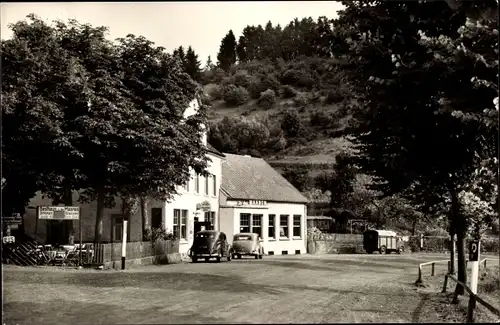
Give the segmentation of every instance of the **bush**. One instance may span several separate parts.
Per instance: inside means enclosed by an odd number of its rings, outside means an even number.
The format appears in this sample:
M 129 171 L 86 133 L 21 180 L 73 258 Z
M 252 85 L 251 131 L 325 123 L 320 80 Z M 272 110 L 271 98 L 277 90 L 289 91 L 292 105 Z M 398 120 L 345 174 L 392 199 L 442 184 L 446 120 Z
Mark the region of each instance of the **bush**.
M 221 82 L 220 82 L 223 87 L 227 86 L 231 84 L 235 84 L 235 78 L 232 76 L 228 76 L 230 77 L 226 77 L 222 78 Z
M 210 106 L 211 104 L 212 99 L 211 96 L 206 93 L 204 93 L 200 96 L 201 102 L 204 105 Z
M 307 94 L 302 92 L 300 92 L 295 96 L 294 101 L 295 106 L 299 107 L 306 106 L 309 102 L 309 98 Z
M 275 93 L 279 92 L 280 86 L 281 88 L 281 84 L 278 80 L 274 74 L 265 74 L 267 75 L 262 74 L 260 80 L 260 86 L 261 92 L 266 90 L 269 89 L 273 90 Z
M 212 100 L 219 100 L 223 98 L 223 89 L 221 86 L 217 85 L 213 85 L 208 91 L 208 94 Z
M 310 113 L 310 125 L 312 126 L 316 126 L 325 129 L 327 128 L 336 129 L 339 127 L 339 123 L 331 114 L 320 109 L 316 109 Z
M 292 86 L 288 85 L 284 85 L 282 88 L 282 93 L 284 98 L 292 98 L 296 96 L 297 94 L 297 92 Z
M 258 105 L 263 108 L 267 110 L 273 108 L 276 103 L 276 95 L 274 91 L 270 89 L 266 90 L 267 91 L 262 92 L 258 101 Z
M 220 83 L 225 76 L 226 76 L 226 72 L 222 69 L 220 68 L 216 68 L 214 72 L 214 80 L 216 83 Z
M 298 70 L 292 69 L 288 69 L 290 70 L 287 70 L 283 73 L 281 78 L 281 82 L 286 85 L 297 85 L 302 75 L 302 72 Z
M 238 70 L 234 76 L 234 83 L 236 86 L 243 87 L 247 89 L 248 89 L 252 80 L 252 77 L 250 76 L 246 70 Z
M 244 88 L 242 87 L 238 87 L 233 84 L 229 84 L 231 85 L 226 86 L 224 90 L 223 98 L 226 103 L 227 104 L 233 106 L 238 106 L 243 104 L 247 102 L 250 98 L 249 92 Z
M 284 132 L 286 137 L 290 139 L 301 137 L 303 134 L 304 129 L 302 120 L 296 109 L 291 109 L 285 111 L 283 115 L 282 124 L 281 122 L 281 127 Z
M 172 240 L 176 239 L 175 235 L 173 233 L 166 230 L 163 224 L 162 224 L 158 227 L 147 229 L 144 233 L 144 238 L 145 240 L 149 240 L 154 243 L 158 241 L 159 240 Z
M 333 104 L 341 102 L 344 100 L 344 96 L 337 90 L 330 90 L 327 94 L 325 99 L 325 103 L 328 104 Z

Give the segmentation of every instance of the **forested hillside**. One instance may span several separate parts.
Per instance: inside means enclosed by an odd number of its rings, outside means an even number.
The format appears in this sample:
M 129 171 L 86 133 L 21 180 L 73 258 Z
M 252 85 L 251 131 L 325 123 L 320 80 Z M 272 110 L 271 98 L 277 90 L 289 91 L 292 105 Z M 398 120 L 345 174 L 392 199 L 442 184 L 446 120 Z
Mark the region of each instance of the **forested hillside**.
M 491 175 L 495 144 L 491 131 L 497 130 L 496 111 L 489 108 L 496 96 L 494 70 L 498 63 L 493 52 L 498 34 L 494 26 L 496 20 L 485 1 L 484 7 L 466 3 L 453 7 L 444 2 L 400 4 L 344 2 L 345 9 L 335 20 L 326 17 L 295 19 L 283 27 L 269 22 L 264 26 L 246 26 L 241 36 L 229 31 L 222 40 L 215 64 L 210 57 L 204 68 L 195 60 L 183 60 L 190 75 L 205 87 L 204 103 L 208 105 L 210 125 L 209 142 L 221 151 L 262 157 L 279 170 L 313 201 L 329 203 L 325 212 L 336 215 L 340 224 L 351 218 L 370 220 L 378 227 L 396 227 L 411 232 L 420 231 L 442 235 L 451 230 L 447 217 L 451 186 L 456 186 L 464 206 L 486 216 L 491 216 L 491 203 L 498 199 L 497 190 L 490 189 L 478 194 L 476 205 L 466 198 L 472 188 Z M 486 231 L 498 232 L 498 217 L 484 217 L 475 227 L 481 223 Z M 485 101 L 472 103 L 466 98 L 480 98 Z M 458 164 L 444 163 L 454 156 Z M 415 163 L 421 159 L 427 159 L 424 164 Z

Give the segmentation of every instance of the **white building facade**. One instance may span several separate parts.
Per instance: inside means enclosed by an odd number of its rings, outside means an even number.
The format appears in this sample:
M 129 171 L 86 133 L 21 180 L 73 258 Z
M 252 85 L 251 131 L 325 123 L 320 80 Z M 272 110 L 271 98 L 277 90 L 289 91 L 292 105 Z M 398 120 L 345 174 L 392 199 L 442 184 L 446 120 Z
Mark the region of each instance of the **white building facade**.
M 179 252 L 184 258 L 193 244 L 194 234 L 198 231 L 209 228 L 218 229 L 217 224 L 219 208 L 219 197 L 222 174 L 222 162 L 225 156 L 207 143 L 207 131 L 202 133 L 202 141 L 208 150 L 208 157 L 212 160 L 208 164 L 207 170 L 211 176 L 207 177 L 200 176 L 191 170 L 191 180 L 183 187 L 178 188 L 178 194 L 169 202 L 165 202 L 162 218 L 164 224 L 167 230 L 172 231 L 179 239 Z M 184 119 L 196 113 L 200 106 L 200 101 L 197 99 L 192 101 L 184 113 Z M 212 225 L 202 224 L 203 223 L 208 223 Z
M 219 229 L 227 234 L 230 244 L 235 233 L 250 232 L 259 234 L 263 241 L 264 252 L 268 255 L 301 254 L 306 253 L 307 240 L 306 233 L 307 199 L 275 170 L 262 159 L 236 155 L 225 154 L 225 159 L 222 164 L 222 183 L 220 199 Z

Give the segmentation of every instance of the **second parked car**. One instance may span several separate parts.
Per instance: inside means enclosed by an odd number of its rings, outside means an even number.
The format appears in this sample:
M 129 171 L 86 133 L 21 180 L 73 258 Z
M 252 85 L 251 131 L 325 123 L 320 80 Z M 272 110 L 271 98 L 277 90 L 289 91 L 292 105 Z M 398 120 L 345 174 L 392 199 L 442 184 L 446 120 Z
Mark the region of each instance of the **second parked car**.
M 258 234 L 252 233 L 239 233 L 234 235 L 233 239 L 232 250 L 232 254 L 233 260 L 236 256 L 239 260 L 243 256 L 253 256 L 257 259 L 262 259 L 264 253 L 264 249 L 261 244 L 261 240 Z

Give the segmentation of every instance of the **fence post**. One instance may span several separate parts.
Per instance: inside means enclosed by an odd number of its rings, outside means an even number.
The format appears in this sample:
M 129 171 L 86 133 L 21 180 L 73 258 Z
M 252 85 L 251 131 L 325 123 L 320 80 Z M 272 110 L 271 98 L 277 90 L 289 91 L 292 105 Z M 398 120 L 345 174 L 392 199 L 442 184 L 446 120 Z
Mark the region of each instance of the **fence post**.
M 485 258 L 484 263 L 484 268 L 485 270 L 487 265 L 487 261 Z
M 435 263 L 432 263 L 431 268 L 431 276 L 434 276 L 435 274 Z
M 421 265 L 419 265 L 418 268 L 418 278 L 415 283 L 416 285 L 421 284 L 423 283 L 422 276 L 422 272 Z
M 447 289 L 448 277 L 448 275 L 445 275 L 444 284 L 443 286 L 442 293 L 446 293 Z
M 469 301 L 467 315 L 467 323 L 473 323 L 473 313 L 475 308 L 476 302 L 476 297 L 474 294 L 470 294 L 469 297 Z

